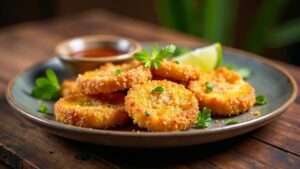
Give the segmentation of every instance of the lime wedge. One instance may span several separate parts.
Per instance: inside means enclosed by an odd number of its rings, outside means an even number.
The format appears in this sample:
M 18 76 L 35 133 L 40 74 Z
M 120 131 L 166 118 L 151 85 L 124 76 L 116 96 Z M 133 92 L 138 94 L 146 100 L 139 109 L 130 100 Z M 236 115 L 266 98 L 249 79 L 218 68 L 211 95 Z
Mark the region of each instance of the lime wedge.
M 187 64 L 200 67 L 202 71 L 209 71 L 214 69 L 222 65 L 222 48 L 220 43 L 216 43 L 214 44 L 206 47 L 200 48 L 198 48 L 192 51 L 179 56 L 171 59 L 174 61 L 178 61 L 181 64 Z

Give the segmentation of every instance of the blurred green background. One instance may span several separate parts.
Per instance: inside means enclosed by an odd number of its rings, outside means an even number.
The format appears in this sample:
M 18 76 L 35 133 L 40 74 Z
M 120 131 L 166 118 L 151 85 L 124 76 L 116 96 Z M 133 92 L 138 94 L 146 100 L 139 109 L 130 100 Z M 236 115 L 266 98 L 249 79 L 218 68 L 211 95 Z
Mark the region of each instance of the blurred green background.
M 186 33 L 201 38 L 210 42 L 220 42 L 225 45 L 242 49 L 274 59 L 285 61 L 296 65 L 300 65 L 300 60 L 298 57 L 300 50 L 300 1 L 294 0 L 252 0 L 248 1 L 244 0 L 142 0 L 124 0 L 122 1 L 114 0 L 27 0 L 0 0 L 0 28 L 22 22 L 49 19 L 66 15 L 74 14 L 91 9 L 100 8 L 148 22 L 161 25 L 167 28 Z

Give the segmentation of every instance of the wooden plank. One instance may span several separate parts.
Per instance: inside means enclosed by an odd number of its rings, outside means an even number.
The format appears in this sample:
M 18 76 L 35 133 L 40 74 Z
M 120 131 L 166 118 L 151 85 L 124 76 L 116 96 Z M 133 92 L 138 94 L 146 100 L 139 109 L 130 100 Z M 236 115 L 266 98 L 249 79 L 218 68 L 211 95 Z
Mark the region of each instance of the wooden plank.
M 300 106 L 299 104 L 293 104 L 288 110 L 277 119 L 276 120 L 253 133 L 253 137 L 254 137 L 264 142 L 284 150 L 290 153 L 295 154 L 300 156 L 300 125 L 299 120 L 300 116 L 299 112 Z
M 277 119 L 253 133 L 253 137 L 259 140 L 268 144 L 279 148 L 285 151 L 293 154 L 300 155 L 300 121 L 299 123 L 300 115 L 299 111 L 300 107 L 300 91 L 298 90 L 298 95 L 295 103 L 284 113 Z M 299 68 L 288 64 L 276 61 L 279 64 L 288 70 L 297 82 L 298 89 L 300 88 L 300 79 Z
M 183 148 L 145 149 L 116 148 L 99 146 L 95 147 L 89 147 L 88 149 L 94 151 L 105 160 L 109 161 L 122 168 L 174 168 L 178 167 L 194 168 L 273 168 L 276 162 L 276 168 L 297 168 L 300 164 L 300 157 L 280 150 L 275 147 L 265 144 L 255 139 L 249 138 L 249 134 L 245 135 L 219 142 Z
M 81 143 L 61 138 L 43 131 L 43 130 L 27 121 L 23 118 L 15 115 L 14 111 L 8 105 L 2 97 L 0 105 L 1 109 L 0 113 L 1 117 L 1 123 L 10 125 L 2 125 L 0 129 L 0 159 L 9 165 L 14 168 L 71 168 L 115 168 L 115 166 L 93 154 L 85 151 Z

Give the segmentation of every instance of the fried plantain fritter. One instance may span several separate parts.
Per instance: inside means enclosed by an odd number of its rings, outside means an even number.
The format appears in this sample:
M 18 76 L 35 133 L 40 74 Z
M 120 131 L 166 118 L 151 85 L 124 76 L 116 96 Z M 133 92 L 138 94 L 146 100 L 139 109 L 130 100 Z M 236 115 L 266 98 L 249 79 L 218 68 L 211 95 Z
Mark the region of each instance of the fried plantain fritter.
M 85 73 L 78 76 L 76 82 L 79 89 L 82 93 L 87 94 L 91 94 L 108 93 L 125 90 L 130 88 L 134 85 L 146 82 L 152 78 L 152 75 L 150 70 L 141 66 L 137 62 L 133 62 L 132 64 L 115 65 L 111 63 L 106 64 L 98 69 L 97 70 L 85 72 Z
M 78 93 L 80 93 L 74 80 L 67 79 L 63 81 L 61 86 L 61 90 L 60 92 L 62 97 L 66 97 L 66 96 Z
M 188 90 L 182 85 L 172 82 L 164 80 L 160 81 L 154 81 L 149 81 L 143 84 L 137 85 L 130 89 L 125 99 L 125 106 L 126 110 L 131 118 L 132 118 L 134 123 L 140 127 L 148 129 L 150 131 L 176 131 L 185 130 L 189 128 L 195 121 L 196 116 L 199 110 L 197 100 L 192 92 Z M 163 92 L 154 92 L 156 87 L 162 88 Z
M 255 90 L 248 82 L 244 81 L 240 75 L 237 72 L 231 71 L 225 68 L 219 68 L 210 72 L 201 74 L 201 78 L 195 81 L 191 81 L 188 87 L 188 89 L 195 93 L 196 97 L 198 100 L 200 109 L 206 107 L 212 110 L 212 115 L 225 116 L 229 116 L 236 115 L 240 113 L 244 112 L 254 106 L 255 100 Z
M 100 128 L 104 129 L 122 125 L 127 123 L 130 120 L 124 106 L 124 100 L 125 94 L 121 93 L 112 93 L 110 94 L 101 94 L 94 96 L 89 96 L 81 94 L 77 94 L 69 95 L 64 98 L 62 98 L 55 103 L 54 108 L 55 117 L 57 121 L 66 124 L 83 127 L 90 128 Z
M 171 79 L 177 81 L 184 81 L 195 80 L 199 78 L 201 73 L 201 70 L 198 68 L 190 65 L 186 65 L 178 64 L 174 62 L 170 61 L 163 61 L 159 67 L 157 69 L 153 68 L 151 70 L 154 76 L 155 75 L 164 78 Z

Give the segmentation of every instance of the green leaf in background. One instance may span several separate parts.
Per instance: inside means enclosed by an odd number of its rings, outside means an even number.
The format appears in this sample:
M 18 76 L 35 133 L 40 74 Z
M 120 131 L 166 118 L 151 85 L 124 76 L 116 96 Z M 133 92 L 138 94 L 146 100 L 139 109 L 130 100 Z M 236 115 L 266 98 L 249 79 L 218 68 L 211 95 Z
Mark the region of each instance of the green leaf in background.
M 185 32 L 195 35 L 200 35 L 200 29 L 199 12 L 198 13 L 199 9 L 198 1 L 196 0 L 156 0 L 156 8 L 158 9 L 159 19 L 162 24 L 163 25 L 169 28 L 171 28 Z
M 254 20 L 254 22 L 251 27 L 245 42 L 244 49 L 256 53 L 262 53 L 265 46 L 267 42 L 267 38 L 268 34 L 271 29 L 271 27 L 275 24 L 278 19 L 278 18 L 288 1 L 286 0 L 264 0 L 262 3 Z
M 174 1 L 172 0 L 156 0 L 156 7 L 158 10 L 159 15 L 159 19 L 163 26 L 165 26 L 169 28 L 173 28 L 176 29 L 177 27 L 176 20 L 174 16 L 174 9 L 172 8 Z
M 232 33 L 235 21 L 237 9 L 237 2 L 239 1 L 233 0 L 204 0 L 203 8 L 202 9 L 204 13 L 203 16 L 203 38 L 210 40 L 211 42 L 215 42 L 218 41 L 222 43 L 227 43 L 227 44 L 232 41 L 233 37 L 233 33 Z
M 300 18 L 296 18 L 298 19 L 295 19 L 288 21 L 280 26 L 276 28 L 271 31 L 268 38 L 268 42 L 269 46 L 274 47 L 281 47 L 293 44 L 300 41 Z

